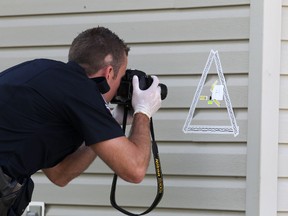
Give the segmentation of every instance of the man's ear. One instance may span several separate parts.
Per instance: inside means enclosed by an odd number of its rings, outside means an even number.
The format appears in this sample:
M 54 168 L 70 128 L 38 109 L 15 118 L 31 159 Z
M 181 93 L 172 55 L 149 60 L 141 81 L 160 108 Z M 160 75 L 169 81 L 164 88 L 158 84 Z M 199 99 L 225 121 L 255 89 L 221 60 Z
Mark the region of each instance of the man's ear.
M 107 81 L 112 79 L 114 76 L 114 71 L 112 66 L 107 66 L 104 70 L 104 75 L 107 80 Z

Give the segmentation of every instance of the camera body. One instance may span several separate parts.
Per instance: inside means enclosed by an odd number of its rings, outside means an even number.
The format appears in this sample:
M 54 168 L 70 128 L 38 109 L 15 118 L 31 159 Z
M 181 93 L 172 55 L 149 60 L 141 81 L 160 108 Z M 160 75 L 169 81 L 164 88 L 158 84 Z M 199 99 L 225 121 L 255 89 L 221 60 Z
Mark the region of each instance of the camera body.
M 153 78 L 149 75 L 146 75 L 146 73 L 142 71 L 138 70 L 127 69 L 125 74 L 122 78 L 120 84 L 120 85 L 115 96 L 111 101 L 112 104 L 118 104 L 132 106 L 131 102 L 132 100 L 133 89 L 132 80 L 133 76 L 138 76 L 139 80 L 139 87 L 141 90 L 145 90 L 149 88 L 153 82 Z M 167 86 L 161 83 L 159 85 L 161 89 L 161 99 L 163 100 L 166 98 L 167 94 Z

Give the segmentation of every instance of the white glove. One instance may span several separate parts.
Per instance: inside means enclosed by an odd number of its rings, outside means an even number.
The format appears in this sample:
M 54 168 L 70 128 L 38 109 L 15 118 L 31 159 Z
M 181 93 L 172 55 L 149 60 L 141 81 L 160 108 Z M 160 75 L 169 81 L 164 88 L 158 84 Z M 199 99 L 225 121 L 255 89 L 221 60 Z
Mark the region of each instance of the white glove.
M 123 124 L 124 110 L 124 106 L 122 105 L 118 105 L 111 111 L 112 115 L 117 122 L 121 125 Z M 127 125 L 131 125 L 133 120 L 133 110 L 129 110 L 127 115 L 127 119 L 126 123 Z
M 132 106 L 134 110 L 134 114 L 138 113 L 142 113 L 151 118 L 154 113 L 161 107 L 161 89 L 159 85 L 159 79 L 155 76 L 150 76 L 153 78 L 153 82 L 151 86 L 146 90 L 141 90 L 139 87 L 139 81 L 138 76 L 133 76 L 132 82 L 133 86 L 132 102 Z

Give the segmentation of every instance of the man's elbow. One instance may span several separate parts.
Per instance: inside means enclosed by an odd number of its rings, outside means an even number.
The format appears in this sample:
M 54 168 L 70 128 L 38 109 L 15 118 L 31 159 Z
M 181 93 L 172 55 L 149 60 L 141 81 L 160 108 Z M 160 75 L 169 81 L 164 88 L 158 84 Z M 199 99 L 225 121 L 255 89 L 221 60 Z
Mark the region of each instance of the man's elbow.
M 68 180 L 60 179 L 50 179 L 51 182 L 56 185 L 60 187 L 66 187 L 64 186 L 68 185 L 69 181 Z
M 125 178 L 123 179 L 127 181 L 129 181 L 127 182 L 138 184 L 142 182 L 146 174 L 146 170 L 147 171 L 145 167 L 145 169 L 143 168 L 139 168 L 134 170 Z
M 55 175 L 55 173 L 54 172 L 50 172 L 50 170 L 46 169 L 47 170 L 43 170 L 43 171 L 49 180 L 54 184 L 60 187 L 63 187 L 67 185 L 70 181 L 66 178 L 64 178 L 60 175 Z

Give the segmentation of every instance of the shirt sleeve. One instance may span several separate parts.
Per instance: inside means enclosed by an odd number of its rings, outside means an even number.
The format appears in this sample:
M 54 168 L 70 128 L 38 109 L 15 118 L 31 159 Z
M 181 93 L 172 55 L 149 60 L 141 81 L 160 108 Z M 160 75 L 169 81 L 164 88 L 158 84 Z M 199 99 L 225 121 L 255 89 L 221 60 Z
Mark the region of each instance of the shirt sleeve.
M 106 106 L 105 102 L 100 93 L 96 94 L 93 94 L 93 97 L 89 99 L 85 98 L 73 97 L 69 98 L 66 102 L 66 109 L 69 119 L 79 132 L 83 135 L 86 145 L 91 145 L 103 141 L 123 136 L 125 135 L 121 127 L 112 116 L 110 110 Z

